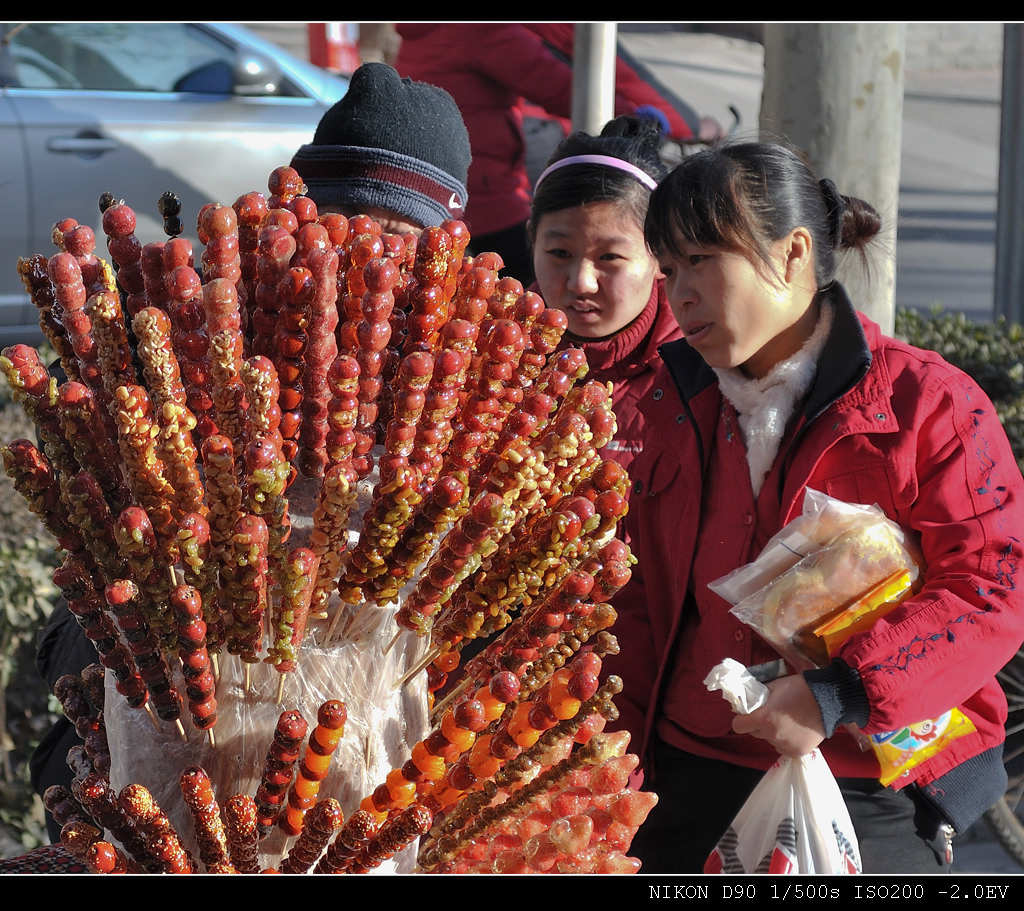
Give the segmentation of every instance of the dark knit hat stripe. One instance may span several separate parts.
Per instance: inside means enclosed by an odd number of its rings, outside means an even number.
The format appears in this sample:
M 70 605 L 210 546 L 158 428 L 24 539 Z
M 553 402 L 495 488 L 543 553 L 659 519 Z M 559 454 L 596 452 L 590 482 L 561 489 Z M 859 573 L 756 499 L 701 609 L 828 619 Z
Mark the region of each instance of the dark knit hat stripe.
M 349 146 L 303 145 L 290 162 L 306 183 L 310 197 L 322 205 L 332 203 L 325 195 L 337 196 L 342 183 L 350 187 L 357 183 L 365 188 L 373 187 L 374 204 L 411 216 L 416 215 L 416 220 L 421 222 L 422 207 L 426 206 L 441 216 L 441 220 L 463 216 L 468 195 L 465 186 L 440 169 L 420 160 L 384 149 Z M 388 186 L 394 187 L 395 200 L 387 199 Z M 368 197 L 353 202 L 370 203 Z

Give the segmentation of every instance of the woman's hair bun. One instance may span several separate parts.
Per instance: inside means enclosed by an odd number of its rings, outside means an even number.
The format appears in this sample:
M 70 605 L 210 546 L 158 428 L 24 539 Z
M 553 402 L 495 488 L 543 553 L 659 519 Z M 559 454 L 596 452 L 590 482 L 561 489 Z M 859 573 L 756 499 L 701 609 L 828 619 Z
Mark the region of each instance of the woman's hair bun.
M 878 234 L 881 228 L 881 218 L 878 212 L 868 203 L 858 198 L 843 196 L 845 206 L 842 217 L 841 229 L 838 246 L 845 249 L 863 247 Z
M 652 117 L 632 115 L 620 115 L 605 124 L 599 135 L 603 137 L 616 137 L 642 140 L 650 143 L 656 147 L 660 144 L 662 137 L 661 128 L 657 120 Z

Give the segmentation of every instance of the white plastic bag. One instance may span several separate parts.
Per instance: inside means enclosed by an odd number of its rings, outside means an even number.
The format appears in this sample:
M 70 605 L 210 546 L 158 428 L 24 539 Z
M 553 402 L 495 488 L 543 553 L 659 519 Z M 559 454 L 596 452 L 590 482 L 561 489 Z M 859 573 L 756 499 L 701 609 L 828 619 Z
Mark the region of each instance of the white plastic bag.
M 798 758 L 782 757 L 766 772 L 705 862 L 704 873 L 745 874 L 852 874 L 861 872 L 861 863 L 856 836 L 843 798 L 833 775 L 820 751 L 815 750 Z M 760 706 L 768 690 L 737 662 L 727 659 L 712 670 L 704 682 L 709 690 L 719 689 L 732 704 L 747 713 Z

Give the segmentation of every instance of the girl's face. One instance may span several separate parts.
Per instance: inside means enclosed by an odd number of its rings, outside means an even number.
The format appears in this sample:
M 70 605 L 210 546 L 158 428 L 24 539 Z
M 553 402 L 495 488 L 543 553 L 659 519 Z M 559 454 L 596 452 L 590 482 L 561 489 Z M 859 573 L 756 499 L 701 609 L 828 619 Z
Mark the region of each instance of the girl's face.
M 618 332 L 634 320 L 644 309 L 649 299 L 657 272 L 657 263 L 645 244 L 642 228 L 627 211 L 613 202 L 605 201 L 547 213 L 538 222 L 534 246 L 534 267 L 541 294 L 547 304 L 566 313 L 569 333 L 582 338 L 602 338 Z
M 810 259 L 809 236 L 801 228 L 771 245 L 776 278 L 768 276 L 766 265 L 756 264 L 745 253 L 720 247 L 700 247 L 687 242 L 677 242 L 681 255 L 666 255 L 660 259 L 668 301 L 687 342 L 700 353 L 709 366 L 721 368 L 740 367 L 748 376 L 761 377 L 779 362 L 793 355 L 813 332 L 817 319 L 817 308 L 811 306 L 815 291 L 806 285 L 806 267 Z

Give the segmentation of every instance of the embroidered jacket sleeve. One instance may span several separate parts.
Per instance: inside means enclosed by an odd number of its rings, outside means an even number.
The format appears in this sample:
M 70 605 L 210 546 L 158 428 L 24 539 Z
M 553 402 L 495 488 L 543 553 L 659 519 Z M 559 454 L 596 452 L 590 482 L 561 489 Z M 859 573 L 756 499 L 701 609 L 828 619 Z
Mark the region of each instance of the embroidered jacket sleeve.
M 991 402 L 974 381 L 960 371 L 933 363 L 921 365 L 923 382 L 912 368 L 895 377 L 893 397 L 903 435 L 897 458 L 913 463 L 896 472 L 905 489 L 895 493 L 899 524 L 917 534 L 924 560 L 922 590 L 864 632 L 849 639 L 832 666 L 808 677 L 827 723 L 864 722 L 865 696 L 869 713 L 864 729 L 868 733 L 885 732 L 938 715 L 965 702 L 982 688 L 1019 648 L 1024 637 L 1024 588 L 1019 576 L 1024 530 L 1024 482 Z

